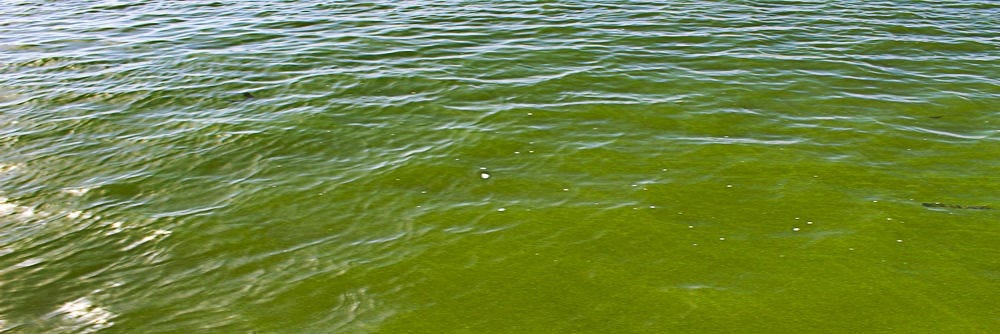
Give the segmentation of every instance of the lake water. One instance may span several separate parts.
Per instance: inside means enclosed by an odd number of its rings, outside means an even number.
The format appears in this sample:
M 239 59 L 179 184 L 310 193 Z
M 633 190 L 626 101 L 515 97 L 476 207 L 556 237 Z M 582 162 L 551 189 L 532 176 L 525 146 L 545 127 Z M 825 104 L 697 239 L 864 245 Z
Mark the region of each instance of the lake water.
M 1000 208 L 1000 3 L 993 1 L 800 1 L 0 1 L 0 333 L 991 333 L 1000 331 Z

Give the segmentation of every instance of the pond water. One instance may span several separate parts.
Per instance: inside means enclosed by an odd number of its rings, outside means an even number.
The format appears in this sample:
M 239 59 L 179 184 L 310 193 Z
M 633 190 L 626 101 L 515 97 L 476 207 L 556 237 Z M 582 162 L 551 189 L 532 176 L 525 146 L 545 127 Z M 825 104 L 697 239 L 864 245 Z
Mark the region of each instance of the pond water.
M 780 333 L 784 332 L 989 333 L 1000 329 L 1000 168 L 1000 3 L 991 1 L 804 1 L 183 1 L 3 1 L 0 5 L 0 333 Z

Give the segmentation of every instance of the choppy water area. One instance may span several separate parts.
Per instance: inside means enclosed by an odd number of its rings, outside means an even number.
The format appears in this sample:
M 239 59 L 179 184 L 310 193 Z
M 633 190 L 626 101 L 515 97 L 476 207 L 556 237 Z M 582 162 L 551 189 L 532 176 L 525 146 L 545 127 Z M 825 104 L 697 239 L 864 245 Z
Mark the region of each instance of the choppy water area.
M 1000 330 L 1000 203 L 1000 6 L 995 1 L 509 1 L 256 2 L 3 1 L 0 5 L 0 333 L 758 333 L 803 332 L 985 333 Z

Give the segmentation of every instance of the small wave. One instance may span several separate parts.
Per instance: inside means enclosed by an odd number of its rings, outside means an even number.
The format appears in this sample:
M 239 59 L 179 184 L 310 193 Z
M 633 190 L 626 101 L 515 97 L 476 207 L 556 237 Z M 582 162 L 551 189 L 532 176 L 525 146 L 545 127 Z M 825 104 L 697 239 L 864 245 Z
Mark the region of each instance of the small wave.
M 797 138 L 773 139 L 746 138 L 740 137 L 735 137 L 723 136 L 721 137 L 670 137 L 674 140 L 691 142 L 701 144 L 720 144 L 727 145 L 738 144 L 761 145 L 791 145 L 803 143 L 806 140 Z

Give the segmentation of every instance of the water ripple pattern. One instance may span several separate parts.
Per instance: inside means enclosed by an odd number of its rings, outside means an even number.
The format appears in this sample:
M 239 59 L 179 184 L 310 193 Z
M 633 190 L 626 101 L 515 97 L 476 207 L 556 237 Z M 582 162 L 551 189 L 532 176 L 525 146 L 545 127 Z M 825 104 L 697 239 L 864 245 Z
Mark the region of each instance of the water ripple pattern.
M 992 301 L 1000 297 L 997 210 L 963 210 L 1000 207 L 1000 4 L 994 1 L 312 1 L 25 1 L 0 1 L 0 333 L 169 333 L 185 331 L 229 333 L 790 332 L 814 331 L 989 332 L 1000 329 Z

